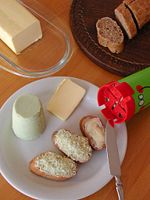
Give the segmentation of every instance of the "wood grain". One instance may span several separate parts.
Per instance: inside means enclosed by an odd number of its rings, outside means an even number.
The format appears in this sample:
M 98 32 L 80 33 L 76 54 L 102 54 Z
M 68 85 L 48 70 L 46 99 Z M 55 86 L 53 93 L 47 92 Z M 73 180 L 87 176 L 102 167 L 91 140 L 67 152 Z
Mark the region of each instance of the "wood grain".
M 124 185 L 125 197 L 126 200 L 148 200 L 150 196 L 150 186 L 149 182 L 150 178 L 150 150 L 149 146 L 150 136 L 150 109 L 146 109 L 132 118 L 127 124 L 128 132 L 128 146 L 126 155 L 124 161 L 122 165 L 122 180 Z M 111 81 L 120 79 L 121 77 L 113 74 L 99 67 L 86 57 L 78 47 L 74 40 L 72 40 L 73 53 L 71 58 L 65 67 L 59 72 L 54 75 L 57 76 L 71 76 L 87 80 L 99 86 Z M 0 107 L 6 101 L 8 97 L 16 91 L 16 90 L 30 82 L 34 81 L 36 79 L 28 79 L 16 76 L 8 73 L 4 71 L 0 70 Z M 71 2 L 70 0 L 62 0 L 64 1 L 56 0 L 38 0 L 41 2 L 61 18 L 71 36 L 71 33 L 69 25 L 69 14 Z M 31 200 L 31 198 L 27 197 L 16 190 L 6 182 L 6 181 L 0 174 L 0 199 L 11 200 Z M 117 198 L 113 179 L 103 188 L 94 194 L 88 197 L 84 198 L 84 200 L 116 200 Z
M 121 75 L 126 76 L 140 70 L 150 66 L 149 47 L 150 49 L 150 36 L 149 38 L 150 30 L 150 23 L 146 24 L 144 28 L 139 31 L 138 35 L 131 40 L 129 40 L 125 36 L 125 47 L 123 51 L 119 54 L 114 54 L 109 51 L 108 48 L 105 48 L 99 45 L 97 37 L 96 24 L 97 20 L 103 17 L 110 17 L 116 20 L 114 14 L 114 9 L 123 1 L 119 0 L 108 0 L 102 1 L 92 0 L 94 1 L 88 0 L 73 0 L 71 11 L 71 27 L 73 35 L 79 46 L 88 57 L 94 62 L 101 67 L 111 72 Z

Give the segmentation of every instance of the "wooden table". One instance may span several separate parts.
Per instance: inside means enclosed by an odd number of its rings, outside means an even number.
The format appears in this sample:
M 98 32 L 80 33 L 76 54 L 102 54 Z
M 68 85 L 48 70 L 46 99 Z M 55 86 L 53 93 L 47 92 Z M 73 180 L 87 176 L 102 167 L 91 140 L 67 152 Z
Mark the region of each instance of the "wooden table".
M 148 200 L 150 197 L 150 145 L 150 109 L 146 109 L 132 118 L 127 124 L 128 134 L 128 146 L 126 155 L 124 161 L 122 165 L 122 180 L 124 185 L 125 199 L 128 200 Z M 113 80 L 117 80 L 121 78 L 104 70 L 93 63 L 86 57 L 76 44 L 72 37 L 73 47 L 73 53 L 71 58 L 64 68 L 62 70 L 55 74 L 55 76 L 59 76 L 63 75 L 67 76 L 71 76 L 86 80 L 98 86 L 102 85 Z M 12 95 L 16 90 L 29 83 L 36 79 L 29 79 L 16 76 L 8 73 L 4 71 L 0 70 L 0 105 L 2 105 L 10 95 Z M 39 0 L 62 19 L 71 35 L 69 24 L 69 13 L 71 2 L 71 0 L 62 0 L 64 1 L 56 0 L 51 1 L 45 0 Z M 17 191 L 5 181 L 5 180 L 0 174 L 0 199 L 11 200 L 30 200 L 31 198 L 25 196 Z M 112 200 L 117 199 L 116 191 L 115 190 L 114 182 L 113 180 L 106 185 L 106 186 L 96 193 L 90 196 L 85 198 L 84 200 Z

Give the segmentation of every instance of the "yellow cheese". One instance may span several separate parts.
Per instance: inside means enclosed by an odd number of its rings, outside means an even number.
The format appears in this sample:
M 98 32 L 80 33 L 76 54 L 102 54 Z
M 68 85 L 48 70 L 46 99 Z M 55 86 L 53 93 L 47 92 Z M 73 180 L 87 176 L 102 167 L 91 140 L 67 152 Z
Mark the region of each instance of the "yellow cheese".
M 15 0 L 0 0 L 0 38 L 14 53 L 18 54 L 30 45 L 35 42 L 41 38 L 42 38 L 42 33 L 40 24 L 39 20 L 35 17 L 25 8 Z
M 56 91 L 50 100 L 48 104 L 48 111 L 52 113 L 59 118 L 63 120 L 66 120 L 71 114 L 80 102 L 83 97 L 85 94 L 85 89 L 80 86 L 77 84 L 73 82 L 69 79 L 64 79 L 60 84 L 57 89 Z

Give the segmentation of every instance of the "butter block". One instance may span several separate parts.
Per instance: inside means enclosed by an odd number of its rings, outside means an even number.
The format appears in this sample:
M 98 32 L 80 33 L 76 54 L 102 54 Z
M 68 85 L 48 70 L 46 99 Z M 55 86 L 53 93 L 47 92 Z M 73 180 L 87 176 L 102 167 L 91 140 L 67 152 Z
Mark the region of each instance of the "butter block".
M 24 140 L 32 140 L 40 136 L 43 132 L 45 128 L 45 119 L 43 109 L 40 101 L 38 97 L 30 94 L 26 94 L 28 95 L 23 95 L 18 97 L 15 101 L 13 105 L 12 118 L 12 128 L 16 136 Z
M 84 96 L 86 91 L 85 90 L 85 89 L 80 86 L 69 79 L 64 79 L 59 85 L 55 92 L 51 98 L 48 104 L 48 111 L 50 112 L 62 120 L 66 120 L 72 113 L 78 105 Z
M 0 38 L 14 53 L 18 54 L 33 43 L 42 38 L 42 33 L 40 24 L 39 20 L 35 17 L 24 7 L 15 0 L 0 0 Z

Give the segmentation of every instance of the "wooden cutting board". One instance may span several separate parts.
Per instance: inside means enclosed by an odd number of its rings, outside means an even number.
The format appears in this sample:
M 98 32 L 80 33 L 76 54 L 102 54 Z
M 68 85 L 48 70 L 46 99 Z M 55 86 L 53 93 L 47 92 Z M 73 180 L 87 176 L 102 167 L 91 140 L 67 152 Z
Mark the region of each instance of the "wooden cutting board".
M 119 75 L 126 76 L 140 70 L 150 66 L 150 22 L 143 27 L 143 29 L 139 31 L 138 35 L 134 38 L 132 40 L 128 40 L 127 36 L 125 36 L 125 48 L 123 52 L 119 54 L 112 54 L 108 49 L 103 47 L 99 45 L 97 39 L 96 26 L 96 22 L 99 18 L 106 17 L 106 16 L 111 17 L 115 20 L 114 10 L 123 0 L 73 0 L 70 14 L 71 22 L 71 27 L 73 35 L 79 46 L 90 59 L 98 65 L 111 72 L 115 73 Z

